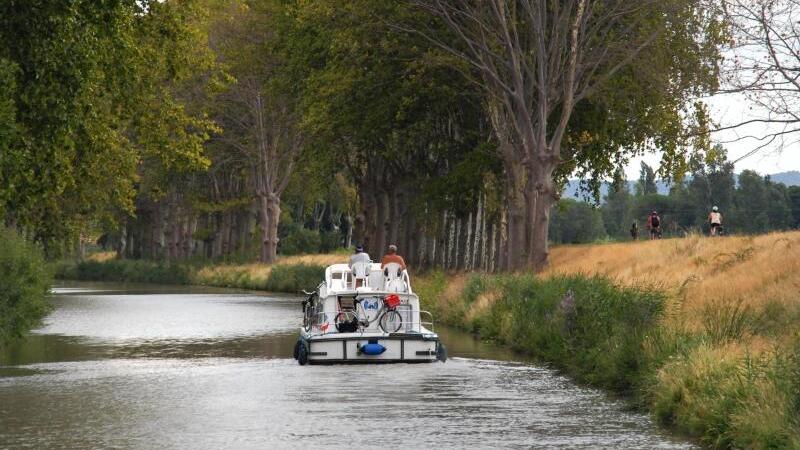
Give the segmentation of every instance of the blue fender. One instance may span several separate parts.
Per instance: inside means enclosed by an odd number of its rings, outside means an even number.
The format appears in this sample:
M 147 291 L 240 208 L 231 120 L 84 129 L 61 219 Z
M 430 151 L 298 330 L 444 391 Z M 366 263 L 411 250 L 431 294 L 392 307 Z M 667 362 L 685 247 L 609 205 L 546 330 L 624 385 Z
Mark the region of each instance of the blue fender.
M 376 341 L 370 340 L 367 344 L 359 347 L 359 351 L 366 355 L 380 355 L 386 351 L 386 347 L 380 344 Z

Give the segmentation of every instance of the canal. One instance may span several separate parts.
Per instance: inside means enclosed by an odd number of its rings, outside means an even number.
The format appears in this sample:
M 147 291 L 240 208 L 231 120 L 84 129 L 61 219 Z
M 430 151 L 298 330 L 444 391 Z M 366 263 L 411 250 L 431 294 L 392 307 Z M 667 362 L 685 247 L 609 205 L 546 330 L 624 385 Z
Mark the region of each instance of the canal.
M 646 415 L 629 410 L 624 403 L 596 390 L 578 386 L 552 370 L 522 360 L 503 349 L 474 340 L 471 336 L 438 326 L 451 358 L 444 364 L 361 366 L 299 366 L 291 357 L 301 317 L 298 297 L 207 288 L 74 283 L 54 287 L 54 310 L 29 337 L 0 354 L 0 448 L 242 448 L 571 448 L 667 449 L 692 447 L 656 428 Z

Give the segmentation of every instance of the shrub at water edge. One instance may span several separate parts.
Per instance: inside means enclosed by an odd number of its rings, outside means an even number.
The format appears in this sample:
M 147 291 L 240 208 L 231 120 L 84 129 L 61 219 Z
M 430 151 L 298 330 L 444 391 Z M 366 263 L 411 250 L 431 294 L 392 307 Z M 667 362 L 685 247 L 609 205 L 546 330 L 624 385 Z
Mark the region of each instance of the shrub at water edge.
M 301 263 L 290 265 L 276 265 L 272 267 L 263 289 L 268 291 L 277 292 L 298 292 L 302 290 L 313 291 L 324 278 L 325 274 L 325 267 L 318 265 Z
M 166 284 L 190 284 L 190 270 L 187 266 L 139 260 L 124 260 L 90 261 L 76 262 L 61 262 L 56 267 L 56 274 L 58 278 L 83 280 L 88 281 L 107 281 L 153 283 Z
M 50 308 L 47 298 L 51 282 L 51 275 L 45 263 L 41 251 L 31 244 L 26 242 L 13 231 L 0 228 L 0 347 L 14 339 L 20 337 L 28 330 L 37 324 Z

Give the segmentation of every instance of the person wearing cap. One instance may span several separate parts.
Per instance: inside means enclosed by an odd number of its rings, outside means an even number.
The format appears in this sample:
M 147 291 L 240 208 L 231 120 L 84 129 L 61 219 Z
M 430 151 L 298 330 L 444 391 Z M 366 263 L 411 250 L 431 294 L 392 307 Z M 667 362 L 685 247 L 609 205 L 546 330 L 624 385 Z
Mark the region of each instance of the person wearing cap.
M 403 270 L 406 270 L 406 265 L 404 260 L 401 256 L 397 254 L 397 246 L 393 244 L 389 245 L 387 254 L 382 257 L 381 264 L 382 270 L 387 264 L 392 263 L 396 263 L 400 265 Z
M 710 236 L 716 236 L 719 230 L 722 226 L 722 221 L 723 217 L 719 210 L 718 206 L 713 206 L 712 211 L 709 213 L 708 220 L 710 224 Z
M 354 254 L 350 257 L 348 265 L 352 273 L 354 278 L 356 277 L 355 272 L 354 266 L 357 264 L 365 264 L 367 268 L 366 273 L 369 274 L 369 266 L 371 263 L 371 259 L 369 255 L 364 251 L 364 247 L 361 245 L 356 245 Z M 357 288 L 362 286 L 365 280 L 361 279 L 355 279 L 355 287 Z
M 361 245 L 356 245 L 354 254 L 350 256 L 349 262 L 349 266 L 352 271 L 354 264 L 359 263 L 365 263 L 369 264 L 371 261 L 370 256 L 364 251 L 364 247 Z

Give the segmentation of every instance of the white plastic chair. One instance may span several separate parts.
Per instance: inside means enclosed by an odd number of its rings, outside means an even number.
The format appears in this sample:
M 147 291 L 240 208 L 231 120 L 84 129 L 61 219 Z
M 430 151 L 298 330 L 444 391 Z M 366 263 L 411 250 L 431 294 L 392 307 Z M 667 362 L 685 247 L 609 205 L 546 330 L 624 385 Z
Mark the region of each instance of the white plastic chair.
M 385 290 L 389 292 L 406 292 L 406 286 L 402 276 L 403 270 L 401 265 L 397 263 L 389 263 L 385 265 L 383 270 Z
M 361 282 L 359 287 L 369 287 L 369 279 L 370 269 L 371 263 L 365 262 L 358 262 L 353 264 L 352 269 L 354 287 L 359 286 L 359 279 Z

